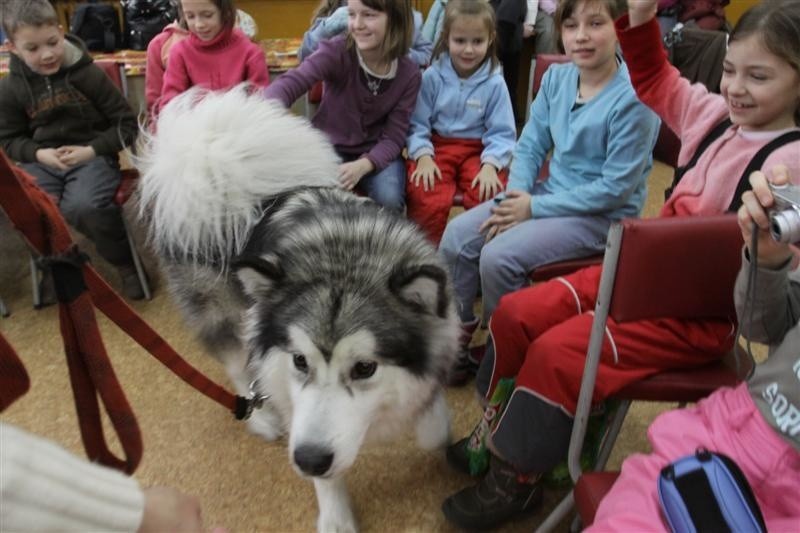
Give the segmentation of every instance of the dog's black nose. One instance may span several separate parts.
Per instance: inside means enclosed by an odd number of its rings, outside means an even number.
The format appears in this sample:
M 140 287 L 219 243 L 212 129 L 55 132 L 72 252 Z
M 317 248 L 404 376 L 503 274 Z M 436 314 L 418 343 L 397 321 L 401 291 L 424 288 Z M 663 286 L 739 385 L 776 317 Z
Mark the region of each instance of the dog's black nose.
M 314 445 L 303 445 L 295 449 L 294 454 L 294 462 L 300 469 L 304 473 L 311 476 L 320 476 L 326 473 L 329 469 L 333 461 L 334 455 L 329 449 Z

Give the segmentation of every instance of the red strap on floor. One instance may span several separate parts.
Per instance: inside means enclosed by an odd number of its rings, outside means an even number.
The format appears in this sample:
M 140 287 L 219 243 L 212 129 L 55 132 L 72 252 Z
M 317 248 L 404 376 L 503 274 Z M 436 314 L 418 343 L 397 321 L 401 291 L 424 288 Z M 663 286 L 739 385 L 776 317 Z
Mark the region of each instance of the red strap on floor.
M 30 381 L 24 366 L 16 354 L 11 346 L 0 332 L 0 411 L 4 410 L 16 400 L 27 392 L 30 386 Z
M 142 443 L 138 425 L 114 372 L 102 342 L 94 313 L 95 305 L 116 324 L 178 376 L 202 393 L 226 407 L 240 419 L 246 416 L 248 402 L 244 398 L 235 396 L 211 381 L 184 360 L 128 306 L 88 264 L 82 262 L 62 216 L 51 198 L 35 185 L 34 179 L 20 168 L 14 166 L 0 149 L 0 204 L 13 224 L 33 248 L 43 255 L 52 265 L 59 302 L 59 314 L 72 387 L 84 446 L 90 459 L 129 473 L 134 471 L 141 459 Z M 103 403 L 124 451 L 125 459 L 121 460 L 111 453 L 105 441 L 98 403 L 98 396 Z

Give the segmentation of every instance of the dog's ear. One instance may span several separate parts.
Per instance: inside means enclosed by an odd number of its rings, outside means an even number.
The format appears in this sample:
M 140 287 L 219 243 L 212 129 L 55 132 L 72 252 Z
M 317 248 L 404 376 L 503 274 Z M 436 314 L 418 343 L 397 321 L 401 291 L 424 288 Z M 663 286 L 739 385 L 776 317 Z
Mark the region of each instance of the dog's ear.
M 400 301 L 416 310 L 444 318 L 447 312 L 448 302 L 448 297 L 446 289 L 447 276 L 444 270 L 434 265 L 416 265 L 416 266 L 396 268 L 389 279 L 389 289 Z
M 284 272 L 276 256 L 268 255 L 264 256 L 241 256 L 232 261 L 231 268 L 242 284 L 246 294 L 253 295 L 267 291 L 284 277 Z

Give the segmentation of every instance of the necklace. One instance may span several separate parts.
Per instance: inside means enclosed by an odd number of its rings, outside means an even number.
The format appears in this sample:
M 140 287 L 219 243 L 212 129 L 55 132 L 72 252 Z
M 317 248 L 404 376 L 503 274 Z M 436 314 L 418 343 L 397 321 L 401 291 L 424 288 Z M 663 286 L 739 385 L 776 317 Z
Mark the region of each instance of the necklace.
M 368 88 L 373 95 L 373 96 L 377 96 L 380 89 L 381 84 L 383 80 L 380 78 L 373 79 L 365 70 L 364 72 Z
M 369 68 L 361 55 L 360 51 L 357 48 L 358 61 L 365 78 L 367 87 L 373 96 L 377 96 L 380 91 L 383 80 L 391 80 L 396 76 L 398 62 L 395 58 L 389 65 L 388 72 L 385 74 L 378 74 Z

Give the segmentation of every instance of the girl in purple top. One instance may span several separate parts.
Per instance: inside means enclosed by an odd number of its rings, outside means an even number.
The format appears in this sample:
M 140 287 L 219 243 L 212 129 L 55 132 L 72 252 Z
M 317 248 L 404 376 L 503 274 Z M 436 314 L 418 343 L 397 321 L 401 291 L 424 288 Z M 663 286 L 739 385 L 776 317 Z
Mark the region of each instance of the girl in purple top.
M 317 112 L 312 119 L 312 124 L 326 133 L 343 161 L 339 168 L 339 180 L 343 188 L 360 192 L 387 208 L 399 211 L 404 210 L 405 182 L 405 168 L 401 155 L 421 80 L 418 66 L 407 57 L 414 27 L 410 3 L 405 0 L 348 0 L 348 34 L 321 42 L 319 48 L 298 67 L 282 75 L 264 91 L 264 97 L 280 100 L 287 107 L 319 81 L 324 83 L 323 97 Z

